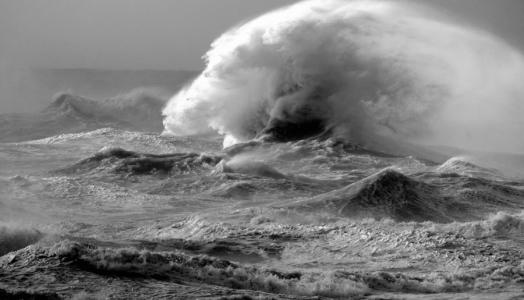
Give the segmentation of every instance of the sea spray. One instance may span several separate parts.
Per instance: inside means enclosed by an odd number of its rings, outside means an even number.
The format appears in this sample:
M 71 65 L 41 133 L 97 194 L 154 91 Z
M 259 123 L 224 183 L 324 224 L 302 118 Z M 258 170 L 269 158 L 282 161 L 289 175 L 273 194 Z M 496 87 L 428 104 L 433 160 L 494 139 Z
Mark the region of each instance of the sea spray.
M 524 141 L 513 138 L 524 129 L 522 118 L 524 87 L 519 83 L 524 74 L 524 58 L 519 52 L 489 33 L 459 25 L 443 19 L 426 7 L 401 2 L 342 1 L 338 0 L 320 1 L 313 0 L 299 3 L 264 15 L 230 30 L 217 39 L 205 56 L 207 67 L 199 77 L 173 97 L 164 110 L 166 132 L 182 135 L 216 131 L 224 135 L 226 145 L 274 134 L 281 140 L 293 139 L 294 128 L 307 128 L 312 135 L 326 130 L 365 146 L 380 144 L 380 139 L 416 142 L 515 152 L 524 150 Z

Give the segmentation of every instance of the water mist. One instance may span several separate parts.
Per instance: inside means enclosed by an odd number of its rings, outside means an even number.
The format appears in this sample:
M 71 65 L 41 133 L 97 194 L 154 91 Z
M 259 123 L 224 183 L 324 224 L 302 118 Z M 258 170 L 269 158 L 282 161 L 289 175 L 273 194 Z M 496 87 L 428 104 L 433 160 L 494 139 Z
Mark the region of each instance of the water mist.
M 264 15 L 230 30 L 217 39 L 205 57 L 208 66 L 197 79 L 174 96 L 164 111 L 166 131 L 176 135 L 194 134 L 216 131 L 224 135 L 227 144 L 248 140 L 263 135 L 276 120 L 300 126 L 309 120 L 320 120 L 319 124 L 354 142 L 366 145 L 383 138 L 422 143 L 437 144 L 475 149 L 520 152 L 524 151 L 524 140 L 517 138 L 524 129 L 523 114 L 524 87 L 521 83 L 524 73 L 524 60 L 521 54 L 503 41 L 483 31 L 456 24 L 438 17 L 429 9 L 421 6 L 395 2 L 349 1 L 314 1 L 302 2 Z

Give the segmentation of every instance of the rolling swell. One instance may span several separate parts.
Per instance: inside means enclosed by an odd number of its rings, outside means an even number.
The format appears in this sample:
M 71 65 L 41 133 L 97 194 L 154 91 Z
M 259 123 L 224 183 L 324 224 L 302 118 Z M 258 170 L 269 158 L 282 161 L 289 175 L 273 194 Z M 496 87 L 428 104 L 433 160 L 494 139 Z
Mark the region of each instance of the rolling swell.
M 303 202 L 296 204 L 298 207 L 310 209 L 326 209 L 344 217 L 355 218 L 391 218 L 398 221 L 424 221 L 447 222 L 453 220 L 442 210 L 445 200 L 438 193 L 436 188 L 423 182 L 419 182 L 393 170 L 385 170 L 371 176 L 339 190 L 323 194 Z
M 502 210 L 518 211 L 524 208 L 524 191 L 504 185 L 485 179 L 458 176 L 450 176 L 444 184 L 441 176 L 427 173 L 413 176 L 407 176 L 397 171 L 390 169 L 386 169 L 375 174 L 349 185 L 349 186 L 308 199 L 295 201 L 291 204 L 285 204 L 286 207 L 311 212 L 318 209 L 351 219 L 373 218 L 377 219 L 388 218 L 398 221 L 430 221 L 444 223 L 459 221 L 478 220 L 489 214 Z
M 95 172 L 93 173 L 108 172 L 119 174 L 136 175 L 165 175 L 186 173 L 190 173 L 201 169 L 215 166 L 223 157 L 194 153 L 154 154 L 146 154 L 125 150 L 121 148 L 109 148 L 102 149 L 94 155 L 79 162 L 71 166 L 58 170 L 57 172 L 69 174 Z
M 125 150 L 121 148 L 104 148 L 95 154 L 71 166 L 58 170 L 61 174 L 91 174 L 98 177 L 102 174 L 110 174 L 120 176 L 135 176 L 152 175 L 166 181 L 152 182 L 149 188 L 144 184 L 141 188 L 150 193 L 202 193 L 219 201 L 226 199 L 247 200 L 260 199 L 266 203 L 281 198 L 271 207 L 291 209 L 309 213 L 319 210 L 335 216 L 352 219 L 391 219 L 402 222 L 414 221 L 418 222 L 431 221 L 441 223 L 478 220 L 498 211 L 514 212 L 524 208 L 524 190 L 508 182 L 500 181 L 500 175 L 495 170 L 485 169 L 457 158 L 451 159 L 439 166 L 425 165 L 419 160 L 415 166 L 407 165 L 403 172 L 401 167 L 382 167 L 402 162 L 404 158 L 376 154 L 359 147 L 350 147 L 346 144 L 316 139 L 309 139 L 294 143 L 277 143 L 257 141 L 236 145 L 216 154 L 184 153 L 162 154 L 148 154 Z M 324 162 L 334 165 L 331 169 L 341 174 L 341 180 L 321 180 L 293 174 L 293 168 L 311 160 L 318 160 L 320 156 Z M 359 168 L 376 162 L 381 171 L 366 175 L 369 170 Z M 346 168 L 339 166 L 339 160 L 348 160 L 353 163 Z M 202 186 L 195 190 L 182 186 L 191 182 Z M 175 182 L 176 176 L 186 174 L 185 181 Z M 315 171 L 315 165 L 310 165 L 306 170 Z
M 445 298 L 441 293 L 476 294 L 519 285 L 524 277 L 521 248 L 513 245 L 522 238 L 523 218 L 517 211 L 524 209 L 522 183 L 502 180 L 496 173 L 458 159 L 440 165 L 411 157 L 401 157 L 377 152 L 329 138 L 310 138 L 287 143 L 259 140 L 230 147 L 212 154 L 199 153 L 209 144 L 200 144 L 189 151 L 178 147 L 180 140 L 166 138 L 170 154 L 150 154 L 109 146 L 91 155 L 90 149 L 81 152 L 88 157 L 45 178 L 44 198 L 59 199 L 61 206 L 99 215 L 98 219 L 80 218 L 72 229 L 64 228 L 64 236 L 45 240 L 0 258 L 0 296 L 4 284 L 21 289 L 6 292 L 16 296 L 41 286 L 67 300 L 80 290 L 93 294 L 101 285 L 109 297 L 136 299 L 189 298 L 248 296 L 254 298 L 310 299 L 315 297 L 371 299 L 420 294 L 429 298 Z M 78 143 L 79 138 L 89 141 L 103 133 L 106 145 L 121 132 L 105 131 L 54 139 L 59 143 Z M 124 134 L 122 139 L 137 140 L 134 135 Z M 9 250 L 32 244 L 36 238 Z M 68 208 L 67 219 L 76 217 Z M 66 239 L 54 245 L 56 238 Z

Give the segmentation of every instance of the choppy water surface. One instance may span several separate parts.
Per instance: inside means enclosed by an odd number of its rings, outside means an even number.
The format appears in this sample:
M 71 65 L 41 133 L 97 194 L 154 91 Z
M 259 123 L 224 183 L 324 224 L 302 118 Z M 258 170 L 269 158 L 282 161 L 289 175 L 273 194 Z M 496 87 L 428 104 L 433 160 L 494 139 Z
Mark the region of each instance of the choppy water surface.
M 524 299 L 524 144 L 523 139 L 524 55 L 503 40 L 477 28 L 455 24 L 427 7 L 405 1 L 374 1 L 310 0 L 261 16 L 236 27 L 219 37 L 205 56 L 206 69 L 199 75 L 188 72 L 176 86 L 195 75 L 170 101 L 144 89 L 99 101 L 62 92 L 42 113 L 0 115 L 0 299 L 401 299 Z M 89 92 L 100 94 L 100 85 L 93 85 Z M 111 90 L 117 88 L 116 81 L 110 80 Z
M 178 138 L 117 130 L 108 128 L 84 133 L 62 135 L 28 142 L 0 144 L 0 255 L 0 295 L 23 298 L 37 295 L 49 299 L 92 296 L 104 299 L 137 299 L 239 297 L 297 299 L 314 297 L 388 299 L 517 299 L 524 296 L 524 180 L 507 176 L 496 170 L 480 167 L 459 158 L 436 162 L 372 152 L 331 139 L 315 139 L 284 143 L 252 142 L 222 149 L 222 140 L 214 136 Z

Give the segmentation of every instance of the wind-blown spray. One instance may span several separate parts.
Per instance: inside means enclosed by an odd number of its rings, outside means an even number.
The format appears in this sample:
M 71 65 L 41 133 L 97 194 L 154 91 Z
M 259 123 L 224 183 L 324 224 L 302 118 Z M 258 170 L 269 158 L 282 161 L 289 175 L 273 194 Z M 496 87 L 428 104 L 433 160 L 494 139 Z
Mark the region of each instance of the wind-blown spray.
M 346 1 L 339 0 L 318 1 L 303 2 L 269 13 L 228 31 L 216 40 L 205 57 L 207 66 L 203 73 L 188 86 L 175 95 L 164 110 L 166 131 L 176 135 L 198 134 L 213 130 L 226 136 L 225 144 L 274 134 L 277 126 L 291 126 L 276 135 L 281 139 L 293 138 L 281 135 L 294 131 L 289 128 L 301 128 L 312 134 L 327 129 L 352 141 L 366 145 L 384 137 L 407 141 L 509 151 L 524 151 L 524 140 L 517 138 L 523 130 L 524 61 L 520 53 L 502 41 L 485 32 L 469 28 L 438 18 L 426 8 L 399 2 Z

